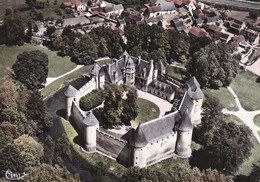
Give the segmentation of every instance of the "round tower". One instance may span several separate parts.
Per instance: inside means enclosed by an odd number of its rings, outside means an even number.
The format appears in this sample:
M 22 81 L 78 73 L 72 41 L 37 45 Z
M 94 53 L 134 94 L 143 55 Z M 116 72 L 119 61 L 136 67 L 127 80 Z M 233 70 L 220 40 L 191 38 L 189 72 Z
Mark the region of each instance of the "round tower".
M 179 156 L 183 158 L 187 158 L 191 156 L 192 151 L 191 149 L 192 133 L 193 129 L 193 125 L 191 121 L 190 115 L 189 114 L 187 109 L 186 111 L 181 118 L 179 123 L 177 127 L 176 128 L 178 129 L 177 134 L 177 140 L 175 149 L 175 153 Z
M 85 146 L 85 150 L 88 152 L 95 152 L 96 150 L 96 130 L 97 130 L 99 126 L 99 122 L 93 114 L 92 112 L 89 112 L 86 117 L 83 121 L 85 127 L 84 134 Z
M 130 143 L 132 147 L 132 151 L 130 155 L 131 162 L 131 166 L 137 167 L 136 166 L 141 168 L 146 167 L 146 157 L 147 152 L 145 147 L 148 143 L 144 135 L 140 123 L 134 132 L 133 130 L 133 134 L 131 138 L 130 139 Z
M 66 118 L 68 121 L 71 115 L 72 105 L 73 101 L 77 102 L 77 92 L 78 94 L 77 88 L 76 90 L 73 86 L 69 85 L 67 89 L 64 93 L 65 97 L 65 104 L 66 114 Z

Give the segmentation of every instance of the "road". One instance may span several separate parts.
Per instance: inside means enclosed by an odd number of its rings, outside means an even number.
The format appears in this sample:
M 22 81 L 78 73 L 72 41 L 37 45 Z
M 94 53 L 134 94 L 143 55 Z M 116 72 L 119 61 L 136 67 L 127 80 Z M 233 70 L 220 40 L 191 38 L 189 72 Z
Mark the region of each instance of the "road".
M 216 4 L 225 5 L 240 7 L 245 8 L 260 10 L 260 3 L 258 2 L 254 2 L 250 1 L 252 2 L 241 0 L 200 0 L 203 2 L 207 2 Z

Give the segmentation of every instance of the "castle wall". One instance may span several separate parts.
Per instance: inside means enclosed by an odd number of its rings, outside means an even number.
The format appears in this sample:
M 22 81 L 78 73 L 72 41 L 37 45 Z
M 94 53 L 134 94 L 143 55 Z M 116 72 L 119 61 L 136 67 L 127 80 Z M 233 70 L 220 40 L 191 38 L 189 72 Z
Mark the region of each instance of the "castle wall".
M 160 161 L 171 157 L 174 155 L 176 142 L 177 138 L 177 133 L 175 132 L 173 132 L 168 135 L 150 143 L 145 146 L 146 147 L 140 148 L 135 148 L 133 151 L 133 166 L 145 167 L 147 165 L 151 165 Z
M 74 103 L 76 102 L 73 102 L 72 107 L 72 111 L 71 111 L 73 118 L 74 121 L 80 130 L 81 130 L 82 134 L 85 132 L 84 129 L 85 127 L 83 122 L 82 122 L 86 116 L 85 115 L 81 109 L 77 106 L 78 105 Z
M 87 82 L 84 86 L 80 88 L 78 92 L 79 94 L 78 93 L 78 98 L 80 98 L 87 94 L 96 89 L 98 89 L 97 86 L 97 82 L 96 84 L 95 78 L 93 78 Z

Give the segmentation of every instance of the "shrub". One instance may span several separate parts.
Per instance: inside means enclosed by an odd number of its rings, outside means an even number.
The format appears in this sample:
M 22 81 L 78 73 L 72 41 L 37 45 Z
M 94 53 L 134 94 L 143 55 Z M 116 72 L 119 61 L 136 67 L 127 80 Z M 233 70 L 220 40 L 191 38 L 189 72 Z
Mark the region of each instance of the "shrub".
M 83 110 L 87 111 L 92 109 L 96 107 L 102 103 L 104 99 L 104 95 L 102 90 L 93 90 L 92 92 L 81 98 L 80 103 L 80 108 Z

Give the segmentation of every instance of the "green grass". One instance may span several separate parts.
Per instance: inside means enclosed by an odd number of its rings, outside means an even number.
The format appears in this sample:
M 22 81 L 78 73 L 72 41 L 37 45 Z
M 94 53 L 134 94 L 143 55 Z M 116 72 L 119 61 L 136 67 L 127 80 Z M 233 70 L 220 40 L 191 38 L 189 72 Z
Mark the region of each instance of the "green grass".
M 90 71 L 93 66 L 94 65 L 87 65 L 89 66 L 85 66 L 73 72 L 72 73 L 65 76 L 53 82 L 44 88 L 42 89 L 41 93 L 44 98 L 48 97 L 52 95 L 67 84 L 73 80 L 80 77 L 80 74 L 83 72 Z
M 260 115 L 258 115 L 254 117 L 254 121 L 255 125 L 258 125 L 256 126 L 260 127 Z
M 106 157 L 105 157 L 100 154 L 95 153 L 91 154 L 88 154 L 83 152 L 78 144 L 74 143 L 74 138 L 78 135 L 77 133 L 70 123 L 66 122 L 62 119 L 61 120 L 62 125 L 67 137 L 68 137 L 70 144 L 73 150 L 83 159 L 88 163 L 93 166 L 100 166 L 100 162 L 101 163 L 105 165 L 109 165 L 109 169 L 112 170 L 113 168 L 113 173 L 118 174 L 116 173 L 121 173 L 121 174 L 127 169 L 122 166 L 115 161 Z
M 63 74 L 73 69 L 73 68 L 77 66 L 69 60 L 71 59 L 67 56 L 65 57 L 61 57 L 56 54 L 57 53 L 50 50 L 45 47 L 38 45 L 26 44 L 22 46 L 13 46 L 9 47 L 5 45 L 0 45 L 0 78 L 3 78 L 9 71 L 12 66 L 15 62 L 17 58 L 17 55 L 25 51 L 39 50 L 47 54 L 49 59 L 49 71 L 48 76 L 51 77 L 55 77 Z
M 132 126 L 135 126 L 139 124 L 140 123 L 146 122 L 159 117 L 160 112 L 159 107 L 155 104 L 149 101 L 144 99 L 138 98 L 137 102 L 138 106 L 138 114 L 134 121 L 131 121 Z
M 210 89 L 205 89 L 203 90 L 204 94 L 209 96 L 210 97 L 214 97 L 218 99 L 219 101 L 219 103 L 222 108 L 226 108 L 233 111 L 237 111 L 238 109 L 234 100 L 234 98 L 230 92 L 229 92 L 227 88 L 221 87 L 223 88 L 216 89 L 218 90 Z
M 166 65 L 166 73 L 170 76 L 174 78 L 179 81 L 181 81 L 186 77 L 185 75 L 185 71 L 182 69 L 170 66 L 171 65 Z
M 260 93 L 259 95 L 260 89 L 260 84 L 256 82 L 257 76 L 249 72 L 239 72 L 236 77 L 234 81 L 231 84 L 231 88 L 234 90 L 238 97 L 244 109 L 251 111 L 260 109 Z

